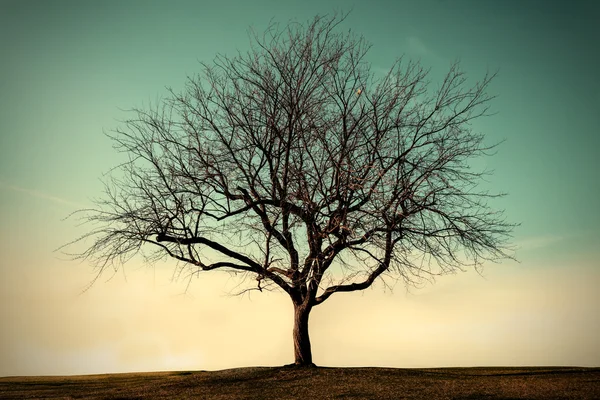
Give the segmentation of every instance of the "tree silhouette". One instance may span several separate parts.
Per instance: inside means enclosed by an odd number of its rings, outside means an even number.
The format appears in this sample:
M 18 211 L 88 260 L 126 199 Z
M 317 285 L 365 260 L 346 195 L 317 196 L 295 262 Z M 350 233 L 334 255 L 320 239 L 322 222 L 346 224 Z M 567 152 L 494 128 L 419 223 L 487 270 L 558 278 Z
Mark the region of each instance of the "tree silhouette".
M 337 32 L 344 17 L 336 15 L 281 27 L 274 23 L 261 35 L 253 33 L 251 50 L 235 57 L 217 56 L 212 64 L 202 64 L 202 73 L 188 79 L 185 89 L 148 108 L 132 110 L 135 116 L 110 135 L 118 149 L 129 155 L 129 161 L 116 168 L 105 183 L 106 193 L 95 209 L 80 211 L 95 227 L 79 239 L 93 241 L 78 257 L 93 261 L 101 273 L 111 266 L 116 267 L 140 251 L 152 260 L 171 256 L 198 272 L 222 270 L 246 273 L 255 290 L 279 288 L 289 295 L 295 308 L 293 336 L 295 365 L 313 365 L 308 325 L 310 311 L 336 293 L 363 290 L 385 275 L 412 285 L 429 276 L 454 272 L 468 265 L 478 267 L 484 261 L 508 258 L 508 242 L 513 226 L 487 204 L 488 199 L 501 195 L 478 190 L 478 184 L 487 172 L 471 170 L 469 162 L 496 147 L 483 145 L 484 136 L 471 130 L 470 121 L 487 114 L 491 98 L 486 91 L 493 74 L 470 86 L 456 63 L 435 90 L 429 90 L 428 73 L 420 64 L 399 59 L 385 75 L 376 76 L 365 59 L 370 46 L 351 32 Z

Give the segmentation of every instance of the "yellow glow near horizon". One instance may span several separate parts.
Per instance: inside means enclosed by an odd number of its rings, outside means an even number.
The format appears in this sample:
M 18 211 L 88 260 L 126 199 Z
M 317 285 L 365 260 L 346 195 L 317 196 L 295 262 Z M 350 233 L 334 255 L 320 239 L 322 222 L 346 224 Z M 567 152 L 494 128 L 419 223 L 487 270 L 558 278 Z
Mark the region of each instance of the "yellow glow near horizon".
M 209 273 L 195 280 L 185 295 L 185 282 L 169 282 L 173 271 L 166 264 L 155 270 L 127 267 L 127 281 L 120 272 L 107 282 L 102 278 L 87 292 L 79 294 L 91 277 L 84 265 L 62 264 L 46 268 L 3 271 L 2 340 L 0 375 L 54 374 L 195 369 L 217 369 L 255 365 L 281 365 L 292 361 L 292 305 L 282 293 L 252 293 L 250 298 L 228 296 L 238 282 L 226 274 Z M 589 304 L 599 304 L 600 296 L 594 288 L 600 274 L 589 270 L 583 275 L 558 269 L 540 270 L 511 266 L 496 266 L 486 269 L 486 280 L 472 272 L 439 279 L 435 285 L 408 293 L 398 284 L 393 294 L 383 292 L 381 285 L 361 293 L 337 294 L 312 312 L 310 323 L 314 359 L 318 365 L 420 367 L 498 365 L 595 365 L 600 358 L 599 340 L 594 334 L 600 327 L 600 318 Z

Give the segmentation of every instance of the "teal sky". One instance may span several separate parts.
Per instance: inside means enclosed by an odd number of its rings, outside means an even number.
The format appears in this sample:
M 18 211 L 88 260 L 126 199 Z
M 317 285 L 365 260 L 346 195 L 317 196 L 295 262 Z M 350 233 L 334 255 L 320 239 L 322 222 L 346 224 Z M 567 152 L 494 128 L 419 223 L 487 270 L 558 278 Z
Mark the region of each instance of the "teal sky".
M 319 330 L 318 324 L 327 325 L 327 308 L 310 318 L 316 364 L 414 366 L 528 364 L 600 365 L 600 339 L 588 333 L 600 330 L 600 317 L 596 316 L 600 298 L 595 289 L 600 282 L 600 176 L 600 111 L 600 27 L 600 3 L 593 1 L 440 0 L 422 1 L 167 1 L 0 1 L 0 291 L 0 375 L 101 372 L 141 369 L 213 368 L 284 361 L 291 357 L 291 327 L 282 322 L 281 355 L 266 341 L 268 356 L 255 358 L 248 351 L 241 359 L 233 352 L 222 361 L 197 361 L 203 357 L 169 358 L 168 354 L 196 354 L 193 340 L 176 339 L 189 346 L 166 351 L 137 365 L 142 358 L 91 356 L 89 364 L 74 356 L 54 369 L 30 355 L 33 348 L 48 356 L 75 353 L 66 343 L 78 343 L 77 352 L 103 354 L 103 349 L 150 331 L 160 343 L 175 342 L 171 331 L 154 331 L 146 326 L 157 321 L 129 326 L 125 321 L 140 309 L 115 306 L 106 297 L 142 307 L 162 296 L 174 307 L 209 312 L 205 302 L 177 297 L 182 285 L 168 283 L 173 266 L 164 265 L 165 279 L 153 278 L 148 288 L 131 277 L 126 283 L 100 282 L 84 295 L 77 294 L 92 277 L 89 265 L 66 261 L 52 250 L 84 231 L 73 222 L 60 219 L 101 195 L 101 175 L 120 161 L 103 132 L 113 129 L 128 115 L 121 110 L 150 103 L 165 93 L 165 86 L 181 89 L 187 76 L 199 71 L 199 61 L 210 61 L 218 52 L 230 55 L 249 46 L 248 27 L 262 31 L 271 19 L 283 23 L 293 18 L 302 21 L 340 9 L 353 10 L 342 26 L 363 35 L 373 45 L 369 59 L 375 69 L 388 68 L 398 55 L 421 60 L 435 83 L 457 58 L 470 79 L 480 79 L 487 70 L 500 71 L 491 88 L 498 97 L 492 105 L 496 115 L 477 121 L 474 127 L 486 133 L 489 144 L 505 139 L 497 154 L 484 162 L 496 171 L 488 185 L 509 195 L 497 202 L 511 221 L 522 223 L 514 232 L 520 264 L 510 263 L 490 267 L 486 279 L 450 277 L 422 292 L 398 289 L 394 295 L 372 300 L 390 313 L 401 313 L 393 307 L 409 304 L 427 308 L 415 329 L 440 317 L 426 304 L 490 304 L 506 316 L 481 327 L 484 357 L 438 356 L 434 353 L 393 358 L 365 356 L 379 353 L 360 340 L 368 331 L 348 339 L 348 346 L 363 343 L 367 350 L 351 360 L 322 345 L 337 330 Z M 502 358 L 500 345 L 527 348 L 520 339 L 490 338 L 491 326 L 507 329 L 524 321 L 530 333 L 556 331 L 545 339 L 554 352 L 545 357 Z M 242 299 L 231 299 L 218 294 L 211 299 L 218 310 L 209 320 L 236 319 L 236 308 L 251 307 Z M 90 312 L 98 322 L 121 324 L 123 332 L 93 341 L 81 326 L 91 322 Z M 76 333 L 59 332 L 48 315 L 79 328 Z M 467 308 L 455 321 L 491 318 Z M 348 303 L 370 307 L 360 296 L 347 295 Z M 291 312 L 284 299 L 273 297 L 271 303 L 281 301 L 284 319 Z M 376 332 L 387 329 L 384 320 L 372 322 Z M 457 330 L 456 324 L 435 327 L 441 332 Z M 67 316 L 64 312 L 66 301 L 74 308 Z M 218 335 L 207 346 L 220 347 Z M 192 294 L 205 286 L 192 283 Z M 334 307 L 345 307 L 342 294 Z M 486 346 L 496 348 L 496 352 L 485 353 Z M 507 301 L 490 297 L 493 292 Z M 165 292 L 153 292 L 158 284 Z M 394 320 L 409 318 L 399 314 Z

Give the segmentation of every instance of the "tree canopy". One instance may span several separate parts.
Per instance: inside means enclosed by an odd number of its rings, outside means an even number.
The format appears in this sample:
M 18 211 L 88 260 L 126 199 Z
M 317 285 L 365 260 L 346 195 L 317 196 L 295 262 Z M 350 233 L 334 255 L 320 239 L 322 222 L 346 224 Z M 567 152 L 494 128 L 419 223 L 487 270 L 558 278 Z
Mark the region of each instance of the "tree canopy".
M 502 195 L 485 191 L 477 187 L 487 172 L 474 170 L 470 164 L 474 159 L 491 154 L 495 145 L 484 145 L 484 135 L 472 129 L 472 120 L 487 115 L 492 97 L 487 92 L 493 73 L 470 85 L 457 63 L 451 65 L 443 81 L 432 89 L 427 70 L 418 63 L 400 58 L 385 74 L 374 74 L 366 57 L 370 46 L 363 38 L 340 30 L 344 16 L 318 17 L 305 24 L 272 25 L 262 34 L 253 33 L 250 51 L 231 57 L 220 55 L 211 63 L 203 63 L 199 74 L 188 79 L 186 88 L 145 109 L 135 109 L 132 117 L 110 135 L 117 148 L 130 156 L 106 182 L 106 193 L 95 210 L 84 210 L 86 220 L 97 224 L 83 237 L 93 242 L 80 256 L 94 261 L 101 271 L 111 265 L 118 265 L 141 250 L 152 259 L 171 257 L 189 266 L 197 273 L 218 269 L 247 273 L 256 289 L 278 288 L 288 293 L 296 307 L 297 326 L 312 308 L 336 293 L 363 290 L 385 274 L 411 284 L 429 276 L 510 257 L 508 242 L 513 225 L 505 221 L 503 213 L 490 207 L 487 200 Z M 296 363 L 312 362 L 308 355 L 297 348 Z

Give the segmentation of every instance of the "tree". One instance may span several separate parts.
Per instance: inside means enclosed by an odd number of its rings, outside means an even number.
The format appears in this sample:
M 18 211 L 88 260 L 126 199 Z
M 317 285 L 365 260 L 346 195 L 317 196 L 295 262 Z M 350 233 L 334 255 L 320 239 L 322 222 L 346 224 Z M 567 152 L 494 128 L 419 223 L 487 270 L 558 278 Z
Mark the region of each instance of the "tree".
M 465 74 L 454 64 L 436 90 L 429 91 L 428 72 L 418 63 L 399 60 L 382 76 L 372 73 L 366 58 L 370 45 L 350 32 L 337 32 L 345 16 L 317 17 L 305 24 L 271 25 L 261 36 L 253 32 L 251 50 L 230 58 L 220 55 L 210 64 L 202 64 L 202 73 L 188 79 L 186 88 L 145 109 L 133 109 L 134 117 L 110 135 L 117 148 L 129 155 L 128 161 L 116 168 L 105 183 L 106 193 L 95 209 L 83 210 L 85 220 L 97 225 L 78 240 L 93 240 L 78 257 L 93 261 L 101 273 L 111 265 L 116 267 L 139 252 L 153 260 L 171 257 L 192 268 L 195 274 L 215 270 L 240 272 L 255 278 L 256 290 L 279 288 L 288 294 L 294 306 L 293 342 L 295 365 L 313 365 L 308 326 L 310 311 L 336 293 L 364 290 L 387 275 L 411 285 L 425 278 L 510 257 L 508 242 L 513 225 L 506 222 L 501 211 L 495 211 L 486 201 L 499 195 L 477 189 L 486 171 L 472 171 L 469 162 L 487 154 L 497 145 L 485 146 L 482 134 L 473 131 L 470 122 L 487 114 L 492 97 L 486 93 L 493 74 L 468 87 Z

